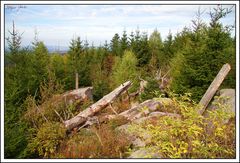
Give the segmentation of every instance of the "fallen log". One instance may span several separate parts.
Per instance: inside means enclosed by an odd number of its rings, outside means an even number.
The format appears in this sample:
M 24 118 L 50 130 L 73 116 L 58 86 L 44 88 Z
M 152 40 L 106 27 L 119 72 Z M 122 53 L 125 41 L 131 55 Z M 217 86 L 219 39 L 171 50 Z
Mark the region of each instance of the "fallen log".
M 198 112 L 198 113 L 202 115 L 205 110 L 207 107 L 212 98 L 216 92 L 227 75 L 231 68 L 229 64 L 227 63 L 225 64 L 224 64 L 219 72 L 207 90 L 202 98 L 199 103 L 200 107 L 200 108 Z
M 87 108 L 83 111 L 81 112 L 76 116 L 72 118 L 71 119 L 64 122 L 65 127 L 69 130 L 70 130 L 87 121 L 88 117 L 94 116 L 93 115 L 106 107 L 113 101 L 130 87 L 132 83 L 129 81 L 128 81 L 124 83 L 120 85 L 120 86 L 110 93 L 106 95 L 101 99 Z
M 131 121 L 135 119 L 137 119 L 144 116 L 148 115 L 148 114 L 168 105 L 172 105 L 172 100 L 168 98 L 161 98 L 157 99 L 153 99 L 145 101 L 142 103 L 133 108 L 123 112 L 118 115 L 123 116 L 126 118 Z
M 127 120 L 132 121 L 139 118 L 144 117 L 148 115 L 152 112 L 154 112 L 161 109 L 162 107 L 166 107 L 170 105 L 170 106 L 173 105 L 173 101 L 171 99 L 167 98 L 158 98 L 160 99 L 155 99 L 147 100 L 140 104 L 132 108 L 121 113 L 117 115 L 107 115 L 102 118 L 106 121 L 116 118 L 118 116 L 122 116 L 126 118 Z
M 169 116 L 177 118 L 181 118 L 179 114 L 164 112 L 157 111 L 162 109 L 162 107 L 165 107 L 173 105 L 173 103 L 171 99 L 167 98 L 162 98 L 160 99 L 153 99 L 145 101 L 142 103 L 134 107 L 119 114 L 111 115 L 106 115 L 98 117 L 96 116 L 90 117 L 89 116 L 85 122 L 78 130 L 86 126 L 90 126 L 94 124 L 105 122 L 106 122 L 115 118 L 119 117 L 123 117 L 132 122 L 137 122 L 138 120 L 146 118 L 147 119 L 151 117 Z

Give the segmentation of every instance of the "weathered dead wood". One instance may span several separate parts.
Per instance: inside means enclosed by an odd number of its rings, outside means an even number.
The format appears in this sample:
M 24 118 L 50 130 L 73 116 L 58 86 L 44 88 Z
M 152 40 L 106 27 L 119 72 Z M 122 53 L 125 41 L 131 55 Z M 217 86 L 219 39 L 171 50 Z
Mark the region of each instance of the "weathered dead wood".
M 216 92 L 223 81 L 227 75 L 231 68 L 229 64 L 227 63 L 225 64 L 224 64 L 219 72 L 207 90 L 202 98 L 199 103 L 200 107 L 199 111 L 198 112 L 199 114 L 203 114 L 203 113 L 207 107 L 212 98 Z
M 167 86 L 168 85 L 170 80 L 169 79 L 167 76 L 170 72 L 172 70 L 170 69 L 163 75 L 162 76 L 162 72 L 160 68 L 159 70 L 157 70 L 155 79 L 160 83 L 158 83 L 159 85 L 160 90 L 164 90 Z
M 117 115 L 119 114 L 115 111 L 115 110 L 112 105 L 112 103 L 109 103 L 109 105 L 112 111 Z
M 132 83 L 129 81 L 128 81 L 124 83 L 120 85 L 120 86 L 110 93 L 106 95 L 101 99 L 87 108 L 83 111 L 81 112 L 76 116 L 71 119 L 64 122 L 65 126 L 68 130 L 70 130 L 85 122 L 86 120 L 87 122 L 87 118 L 93 116 L 93 115 L 101 110 L 107 106 L 124 92 L 130 87 Z
M 132 96 L 134 98 L 139 95 L 139 91 L 135 91 L 137 92 L 130 93 L 129 95 L 130 99 Z
M 63 94 L 58 94 L 54 95 L 50 98 L 42 103 L 41 105 L 37 105 L 34 103 L 36 109 L 36 113 L 42 117 L 42 119 L 46 121 L 47 122 L 49 122 L 48 117 L 49 112 L 49 108 L 60 120 L 62 122 L 74 116 L 69 107 L 67 106 L 70 104 L 78 100 L 80 103 L 80 101 L 89 100 L 92 98 L 92 91 L 93 87 L 85 87 L 87 88 L 82 88 L 75 90 L 66 92 Z M 58 109 L 60 108 L 58 107 L 64 103 L 65 104 L 65 108 L 67 109 Z M 31 112 L 27 112 L 25 116 L 30 117 L 31 119 L 32 110 Z M 59 107 L 61 108 L 63 108 L 63 107 Z M 48 110 L 45 109 L 48 108 Z M 35 93 L 36 94 L 37 90 Z M 50 105 L 51 107 L 48 106 Z
M 102 118 L 106 121 L 116 118 L 118 116 L 122 116 L 126 118 L 127 120 L 132 121 L 139 118 L 146 116 L 147 116 L 152 112 L 157 111 L 157 110 L 170 105 L 170 106 L 173 105 L 173 101 L 171 99 L 167 98 L 162 98 L 158 99 L 155 99 L 147 100 L 140 104 L 132 108 L 121 113 L 117 115 L 107 115 Z
M 106 122 L 112 119 L 119 117 L 123 117 L 130 121 L 134 122 L 144 118 L 151 117 L 169 116 L 177 118 L 180 118 L 180 115 L 174 113 L 160 112 L 156 110 L 163 108 L 161 107 L 166 107 L 173 104 L 172 100 L 168 98 L 162 98 L 160 99 L 154 99 L 145 101 L 137 106 L 123 112 L 117 115 L 106 115 L 99 117 L 95 116 L 91 117 L 88 117 L 86 121 L 78 130 L 79 130 L 87 126 L 90 126 L 94 124 L 98 124 L 104 122 Z
M 131 102 L 130 95 L 127 89 L 126 92 L 128 100 L 129 105 Z
M 83 125 L 78 128 L 78 131 L 83 128 L 87 126 L 90 126 L 94 124 L 100 124 L 99 119 L 97 116 L 92 116 L 94 117 L 88 117 L 86 121 Z
M 139 77 L 140 82 L 140 86 L 138 92 L 140 93 L 138 94 L 142 94 L 144 91 L 144 90 L 148 83 L 147 81 Z
M 93 87 L 84 87 L 86 88 L 81 88 L 77 89 L 67 92 L 62 95 L 65 99 L 65 101 L 68 105 L 70 102 L 70 104 L 77 100 L 92 100 L 93 96 L 92 98 L 92 93 Z
M 165 107 L 167 105 L 172 105 L 172 100 L 168 98 L 162 98 L 158 99 L 153 99 L 145 101 L 142 103 L 133 108 L 123 112 L 118 115 L 123 116 L 126 118 L 131 121 L 147 115 L 150 113 L 159 109 L 162 107 Z
M 75 88 L 77 91 L 79 83 L 78 80 L 79 79 L 78 74 L 79 73 L 75 72 Z

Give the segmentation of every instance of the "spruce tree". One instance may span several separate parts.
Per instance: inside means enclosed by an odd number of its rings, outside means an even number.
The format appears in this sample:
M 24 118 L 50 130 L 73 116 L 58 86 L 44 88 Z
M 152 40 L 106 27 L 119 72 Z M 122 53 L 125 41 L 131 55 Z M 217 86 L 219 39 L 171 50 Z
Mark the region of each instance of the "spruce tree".
M 75 89 L 78 89 L 79 85 L 79 74 L 78 69 L 80 65 L 79 66 L 80 57 L 83 52 L 82 40 L 81 42 L 80 37 L 75 38 L 77 39 L 72 39 L 71 43 L 70 41 L 70 45 L 69 49 L 70 48 L 69 52 L 71 65 L 73 70 L 74 70 L 75 76 Z
M 120 56 L 120 47 L 121 49 L 120 44 L 120 38 L 118 34 L 116 33 L 112 39 L 110 44 L 110 48 L 113 55 Z
M 10 52 L 12 55 L 16 55 L 19 52 L 21 45 L 22 34 L 21 34 L 16 30 L 14 21 L 13 20 L 12 31 L 8 31 L 11 36 L 12 37 L 8 37 L 7 39 L 8 47 L 10 51 Z
M 160 64 L 159 63 L 163 61 L 161 57 L 160 59 L 162 53 L 163 45 L 162 40 L 160 34 L 157 30 L 156 28 L 150 36 L 149 39 L 149 46 L 151 57 L 150 63 L 149 63 L 151 67 L 152 70 L 156 69 L 160 67 Z
M 121 49 L 121 53 L 120 51 L 121 57 L 123 55 L 124 51 L 128 49 L 129 45 L 127 34 L 125 30 L 124 29 L 123 34 L 120 41 Z

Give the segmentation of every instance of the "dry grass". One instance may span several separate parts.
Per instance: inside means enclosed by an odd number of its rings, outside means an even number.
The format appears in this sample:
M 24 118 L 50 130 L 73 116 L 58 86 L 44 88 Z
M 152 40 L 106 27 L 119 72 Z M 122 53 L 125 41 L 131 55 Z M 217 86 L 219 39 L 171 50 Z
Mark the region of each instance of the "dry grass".
M 125 156 L 125 152 L 130 144 L 126 138 L 122 133 L 118 133 L 111 128 L 108 124 L 104 124 L 100 126 L 90 128 L 92 129 L 84 129 L 79 132 L 74 134 L 70 137 L 68 142 L 66 142 L 60 146 L 59 151 L 54 157 L 69 158 L 121 158 Z

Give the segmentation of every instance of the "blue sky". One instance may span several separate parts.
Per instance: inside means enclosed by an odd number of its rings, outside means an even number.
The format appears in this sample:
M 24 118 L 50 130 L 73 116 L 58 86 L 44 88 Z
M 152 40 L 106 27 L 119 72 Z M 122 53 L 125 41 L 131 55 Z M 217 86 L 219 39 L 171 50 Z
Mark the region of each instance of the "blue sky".
M 73 37 L 80 36 L 82 40 L 87 39 L 91 45 L 92 41 L 96 45 L 104 44 L 106 39 L 109 43 L 114 34 L 119 32 L 120 36 L 125 28 L 128 34 L 136 30 L 138 26 L 141 32 L 147 32 L 149 36 L 156 27 L 160 33 L 162 38 L 165 39 L 170 29 L 173 35 L 181 31 L 185 26 L 190 27 L 191 25 L 191 20 L 194 18 L 199 7 L 202 11 L 206 10 L 202 17 L 205 22 L 209 22 L 210 18 L 208 12 L 213 9 L 216 5 L 25 5 L 27 8 L 13 9 L 9 9 L 9 6 L 5 6 L 5 36 L 8 37 L 9 35 L 7 31 L 12 29 L 12 21 L 13 19 L 19 32 L 23 32 L 22 41 L 23 46 L 30 45 L 33 40 L 35 28 L 36 30 L 37 28 L 39 40 L 44 41 L 45 44 L 51 46 L 69 46 L 69 42 Z M 232 13 L 222 20 L 223 24 L 233 25 L 235 20 L 235 11 L 234 8 Z M 11 7 L 16 7 L 18 6 L 11 5 Z

